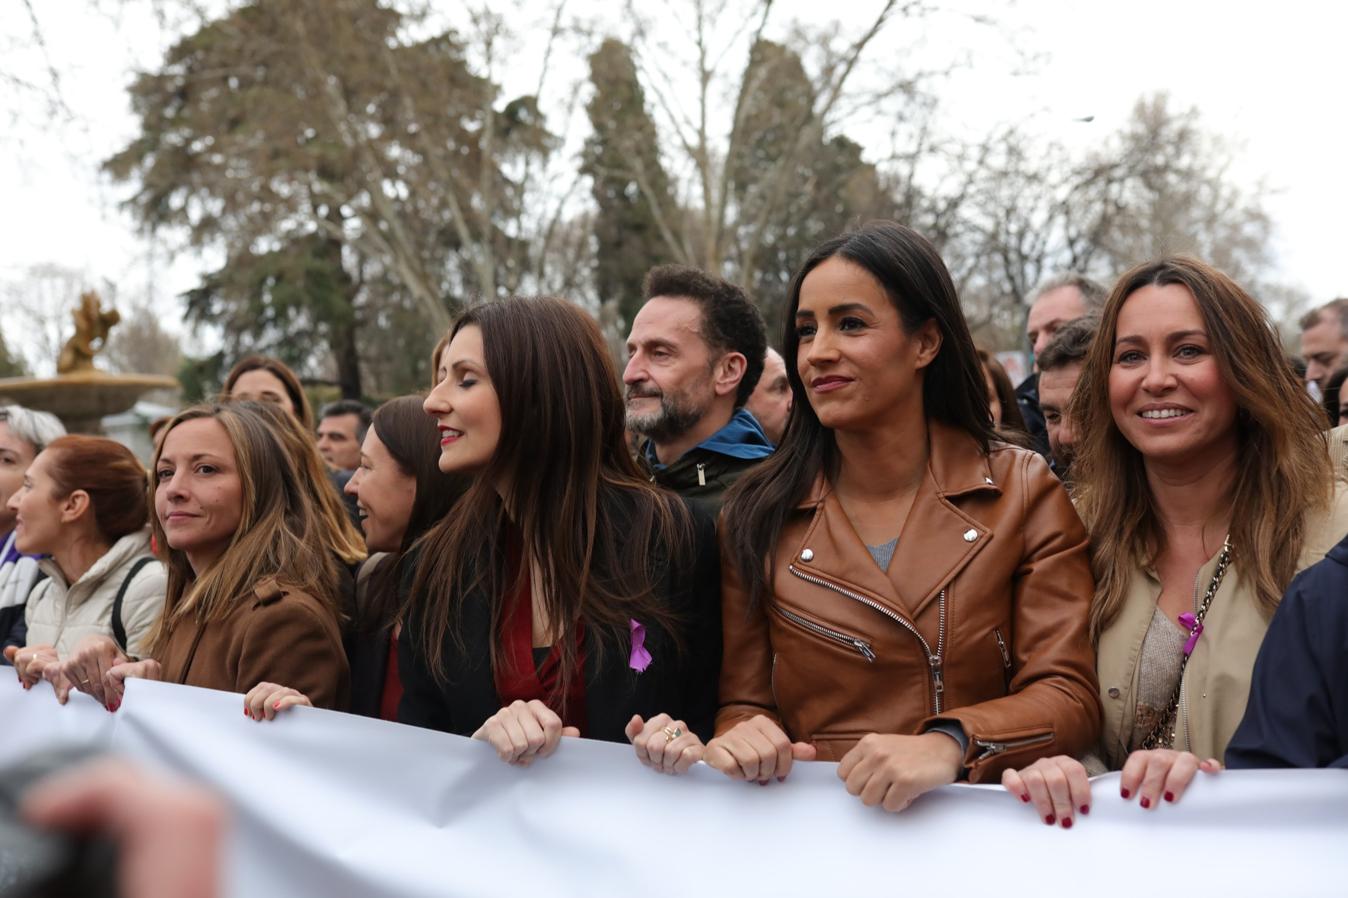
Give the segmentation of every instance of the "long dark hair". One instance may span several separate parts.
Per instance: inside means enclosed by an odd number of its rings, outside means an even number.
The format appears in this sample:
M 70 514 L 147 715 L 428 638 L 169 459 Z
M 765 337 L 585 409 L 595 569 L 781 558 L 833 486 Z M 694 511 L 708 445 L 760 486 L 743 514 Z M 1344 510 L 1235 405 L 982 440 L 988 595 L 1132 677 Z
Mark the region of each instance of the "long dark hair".
M 733 556 L 735 567 L 753 603 L 766 595 L 773 551 L 788 514 L 807 492 L 820 470 L 832 479 L 837 473 L 838 458 L 832 430 L 823 426 L 813 410 L 797 367 L 799 341 L 795 321 L 803 280 L 822 262 L 837 256 L 861 267 L 878 281 L 897 310 L 905 332 L 911 333 L 931 319 L 935 321 L 942 339 L 938 353 L 925 370 L 921 391 L 925 416 L 967 432 L 986 453 L 995 436 L 981 366 L 951 278 L 935 247 L 917 231 L 891 221 L 878 221 L 831 239 L 814 250 L 793 278 L 789 291 L 781 348 L 794 401 L 781 444 L 770 458 L 740 479 L 728 493 L 724 507 L 723 542 Z
M 403 475 L 415 479 L 415 493 L 408 522 L 398 550 L 371 574 L 364 601 L 357 610 L 357 628 L 365 632 L 382 632 L 399 616 L 399 583 L 402 558 L 415 543 L 446 515 L 467 486 L 468 478 L 442 473 L 438 466 L 440 451 L 439 434 L 434 421 L 425 414 L 422 396 L 410 395 L 393 398 L 379 406 L 373 414 L 371 427 Z
M 485 594 L 492 613 L 491 663 L 499 671 L 498 645 L 508 598 L 529 570 L 509 571 L 506 534 L 517 534 L 525 559 L 532 558 L 541 570 L 541 582 L 531 583 L 555 629 L 561 654 L 560 698 L 577 674 L 576 629 L 582 625 L 591 637 L 586 650 L 597 654 L 627 646 L 630 619 L 664 627 L 677 638 L 676 622 L 655 596 L 666 569 L 691 566 L 691 517 L 678 498 L 652 485 L 639 471 L 624 440 L 625 410 L 616 369 L 596 322 L 573 304 L 554 298 L 513 298 L 488 302 L 464 313 L 451 328 L 450 338 L 470 325 L 481 329 L 487 371 L 501 408 L 501 432 L 495 452 L 455 507 L 422 540 L 412 591 L 412 616 L 419 624 L 413 638 L 439 680 L 445 677 L 447 635 L 459 651 L 481 650 L 465 644 L 460 625 L 460 602 L 474 593 Z M 497 484 L 509 484 L 509 508 L 497 492 Z

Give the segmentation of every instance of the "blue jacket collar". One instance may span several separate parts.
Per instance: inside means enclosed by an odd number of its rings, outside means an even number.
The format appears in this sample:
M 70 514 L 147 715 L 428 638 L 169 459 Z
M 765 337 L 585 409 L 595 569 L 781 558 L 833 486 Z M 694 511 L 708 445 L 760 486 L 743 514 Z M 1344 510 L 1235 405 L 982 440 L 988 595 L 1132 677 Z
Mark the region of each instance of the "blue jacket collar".
M 755 460 L 765 458 L 773 453 L 774 447 L 753 415 L 746 408 L 739 408 L 728 423 L 690 451 L 702 450 L 741 460 Z M 647 460 L 655 471 L 666 466 L 659 464 L 652 441 L 647 440 L 643 450 Z

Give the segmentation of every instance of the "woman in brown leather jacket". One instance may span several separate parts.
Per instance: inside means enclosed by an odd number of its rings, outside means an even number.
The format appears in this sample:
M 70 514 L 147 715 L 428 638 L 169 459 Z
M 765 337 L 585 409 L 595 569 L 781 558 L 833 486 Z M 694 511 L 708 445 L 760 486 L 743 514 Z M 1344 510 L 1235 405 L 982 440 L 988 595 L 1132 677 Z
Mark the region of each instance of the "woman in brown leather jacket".
M 728 498 L 722 521 L 724 652 L 716 735 L 706 747 L 705 761 L 734 778 L 765 782 L 787 775 L 793 760 L 839 760 L 838 776 L 867 804 L 898 812 L 925 791 L 963 778 L 995 781 L 1003 769 L 1091 745 L 1099 730 L 1101 712 L 1085 618 L 1093 589 L 1084 531 L 1063 489 L 1039 455 L 995 442 L 980 365 L 949 274 L 933 246 L 918 233 L 892 222 L 877 222 L 823 244 L 809 258 L 791 285 L 783 351 L 795 400 L 784 438 L 776 454 L 739 483 Z

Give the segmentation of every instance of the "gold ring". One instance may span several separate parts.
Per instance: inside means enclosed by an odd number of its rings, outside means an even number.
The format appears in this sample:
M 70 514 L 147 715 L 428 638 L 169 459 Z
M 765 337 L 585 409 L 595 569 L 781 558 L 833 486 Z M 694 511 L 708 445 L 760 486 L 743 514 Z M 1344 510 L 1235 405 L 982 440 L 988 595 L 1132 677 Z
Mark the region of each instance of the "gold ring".
M 91 681 L 90 680 L 86 678 L 87 679 L 82 679 L 78 681 L 81 685 L 90 685 Z
M 666 726 L 661 729 L 666 738 L 666 744 L 670 743 L 684 734 L 682 727 L 674 727 Z

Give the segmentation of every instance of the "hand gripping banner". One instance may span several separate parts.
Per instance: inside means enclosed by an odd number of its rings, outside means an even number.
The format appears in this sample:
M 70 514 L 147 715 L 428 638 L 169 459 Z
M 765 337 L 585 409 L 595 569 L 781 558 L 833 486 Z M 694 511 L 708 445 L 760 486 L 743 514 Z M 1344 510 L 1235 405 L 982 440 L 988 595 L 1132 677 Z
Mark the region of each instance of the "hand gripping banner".
M 1119 799 L 1117 774 L 1095 779 L 1091 813 L 1070 830 L 1046 826 L 1000 787 L 955 785 L 928 794 L 899 816 L 865 807 L 842 788 L 832 763 L 799 764 L 786 783 L 764 787 L 734 782 L 701 765 L 680 779 L 643 769 L 626 746 L 567 739 L 555 755 L 524 769 L 503 765 L 488 746 L 463 738 L 331 712 L 298 707 L 269 723 L 244 718 L 237 695 L 134 679 L 119 711 L 111 715 L 82 694 L 60 707 L 44 683 L 27 693 L 0 671 L 0 763 L 72 740 L 106 747 L 145 766 L 206 784 L 225 798 L 235 811 L 226 892 L 235 896 L 672 896 L 995 895 L 1129 896 L 1152 891 L 1221 896 L 1348 895 L 1348 771 L 1229 771 L 1199 778 L 1178 804 L 1147 811 Z

